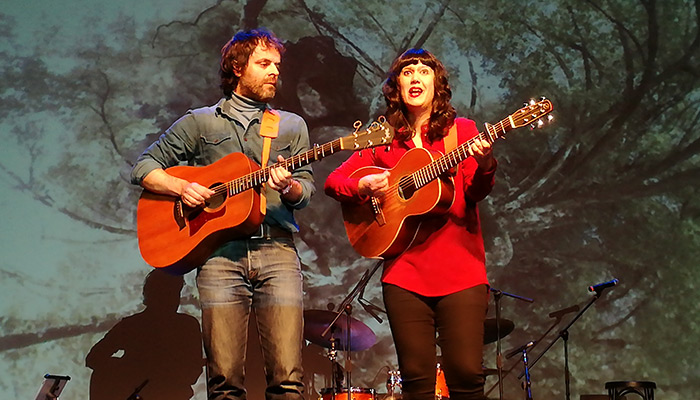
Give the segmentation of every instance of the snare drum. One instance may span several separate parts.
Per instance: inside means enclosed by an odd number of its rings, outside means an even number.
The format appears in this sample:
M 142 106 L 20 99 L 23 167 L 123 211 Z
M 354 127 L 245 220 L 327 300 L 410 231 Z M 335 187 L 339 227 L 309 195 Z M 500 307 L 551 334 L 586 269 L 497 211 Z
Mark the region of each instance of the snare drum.
M 335 396 L 335 400 L 376 400 L 376 395 L 374 389 L 366 388 L 352 387 L 350 390 L 350 395 L 348 398 L 348 389 L 344 388 L 336 392 Z M 333 388 L 323 388 L 320 392 L 322 400 L 333 400 Z
M 449 399 L 449 392 L 446 383 L 444 372 L 441 367 L 439 363 L 437 365 L 436 379 L 435 394 L 436 399 L 440 400 L 441 399 Z

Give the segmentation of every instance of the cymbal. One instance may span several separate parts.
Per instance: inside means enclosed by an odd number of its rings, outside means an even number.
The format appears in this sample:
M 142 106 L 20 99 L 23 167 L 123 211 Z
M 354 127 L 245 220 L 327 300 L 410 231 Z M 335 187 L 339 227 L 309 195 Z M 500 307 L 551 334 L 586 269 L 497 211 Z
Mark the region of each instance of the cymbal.
M 347 350 L 347 343 L 348 319 L 346 313 L 341 315 L 336 322 L 333 327 L 325 337 L 321 336 L 336 316 L 336 312 L 324 310 L 306 310 L 304 313 L 304 338 L 309 341 L 325 348 L 331 348 L 331 335 L 335 340 L 335 348 L 339 350 Z M 362 322 L 351 317 L 349 319 L 350 343 L 349 350 L 354 351 L 360 351 L 365 350 L 373 346 L 376 341 L 376 336 L 372 330 Z
M 484 323 L 484 344 L 488 344 L 494 342 L 498 339 L 497 336 L 496 318 L 487 318 Z M 499 323 L 500 333 L 500 338 L 504 337 L 511 333 L 514 329 L 514 323 L 513 321 L 501 318 Z

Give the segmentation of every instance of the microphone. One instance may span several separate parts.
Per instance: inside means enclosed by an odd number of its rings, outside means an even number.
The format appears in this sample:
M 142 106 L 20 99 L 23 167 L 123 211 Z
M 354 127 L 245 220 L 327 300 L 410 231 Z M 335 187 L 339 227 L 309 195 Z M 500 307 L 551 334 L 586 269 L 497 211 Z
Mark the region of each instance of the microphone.
M 613 279 L 609 281 L 601 283 L 591 286 L 588 287 L 589 292 L 594 292 L 598 293 L 607 288 L 609 288 L 617 285 L 619 281 L 617 280 L 619 279 Z
M 550 313 L 549 316 L 551 318 L 560 318 L 565 315 L 570 313 L 579 311 L 579 309 L 580 309 L 578 305 L 574 305 L 574 306 L 569 307 Z
M 534 346 L 537 342 L 535 341 L 531 341 L 519 347 L 512 350 L 506 354 L 506 359 L 510 359 L 511 358 L 515 355 L 529 349 Z

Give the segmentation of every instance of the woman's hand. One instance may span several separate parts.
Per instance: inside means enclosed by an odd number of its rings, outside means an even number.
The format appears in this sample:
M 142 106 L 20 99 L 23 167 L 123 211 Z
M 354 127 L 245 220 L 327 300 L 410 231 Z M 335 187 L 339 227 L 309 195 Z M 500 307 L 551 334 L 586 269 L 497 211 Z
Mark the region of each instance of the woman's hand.
M 358 189 L 360 195 L 375 197 L 381 197 L 385 195 L 389 188 L 389 181 L 390 171 L 384 171 L 384 172 L 377 174 L 366 175 L 359 180 Z

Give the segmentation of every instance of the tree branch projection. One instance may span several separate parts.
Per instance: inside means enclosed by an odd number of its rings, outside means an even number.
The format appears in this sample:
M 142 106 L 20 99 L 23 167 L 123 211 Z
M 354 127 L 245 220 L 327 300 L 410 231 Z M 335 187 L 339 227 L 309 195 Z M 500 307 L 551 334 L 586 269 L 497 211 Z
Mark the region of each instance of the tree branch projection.
M 331 24 L 325 21 L 322 14 L 311 10 L 304 0 L 298 0 L 299 3 L 305 11 L 309 18 L 311 23 L 315 26 L 320 34 L 324 30 L 331 34 L 332 37 L 340 40 L 351 47 L 360 57 L 359 63 L 375 76 L 382 77 L 384 76 L 384 71 L 382 67 L 375 63 L 372 57 L 370 56 L 357 45 L 350 40 L 341 33 Z
M 258 18 L 265 5 L 267 4 L 267 0 L 249 0 L 245 5 L 243 15 L 241 19 L 241 24 L 242 29 L 250 29 L 257 28 L 259 24 L 258 22 Z
M 572 131 L 565 143 L 551 158 L 541 157 L 532 173 L 521 184 L 550 171 L 546 180 L 538 179 L 535 185 L 520 185 L 520 190 L 515 193 L 523 205 L 537 196 L 543 188 L 550 187 L 563 194 L 573 189 L 572 184 L 579 186 L 586 181 L 585 176 L 588 172 L 587 167 L 598 157 L 605 157 L 610 151 L 605 148 L 616 148 L 621 137 L 630 131 L 629 127 L 638 116 L 638 111 L 642 101 L 656 88 L 660 86 L 661 82 L 647 83 L 653 80 L 649 76 L 649 64 L 644 69 L 643 77 L 631 96 L 622 96 L 617 100 L 612 96 L 613 103 L 606 111 L 591 118 L 583 118 L 570 122 L 576 125 L 566 127 Z M 591 87 L 591 72 L 587 54 L 591 53 L 584 44 L 578 45 L 574 44 L 571 48 L 580 51 L 585 73 L 584 85 L 589 91 Z M 581 135 L 589 136 L 592 132 L 599 140 L 580 141 Z M 574 115 L 579 113 L 563 104 L 563 113 Z M 606 75 L 599 63 L 595 63 L 601 78 Z M 565 76 L 571 81 L 572 74 L 570 68 L 564 68 Z M 558 64 L 562 66 L 562 57 L 558 55 L 555 58 Z M 555 42 L 551 45 L 545 44 L 548 48 L 561 47 Z M 626 80 L 635 79 L 630 77 L 636 74 L 628 71 Z M 688 92 L 679 95 L 675 100 L 684 99 Z M 618 29 L 618 32 L 630 32 L 628 28 Z M 621 39 L 624 54 L 629 53 Z M 547 34 L 538 34 L 538 37 L 553 37 Z M 687 54 L 679 54 L 678 58 L 687 58 Z M 653 45 L 650 45 L 650 53 L 654 54 Z M 587 147 L 591 148 L 586 151 L 581 150 Z M 661 112 L 652 108 L 652 112 Z M 572 21 L 577 18 L 572 14 Z M 668 73 L 666 78 L 672 78 Z M 687 87 L 692 91 L 692 85 Z M 584 96 L 583 102 L 588 101 Z M 533 27 L 527 27 L 532 31 Z
M 8 120 L 22 167 L 0 160 L 0 172 L 21 192 L 87 226 L 131 237 L 137 191 L 128 189 L 114 165 L 129 164 L 145 145 L 188 108 L 206 104 L 216 95 L 216 65 L 222 35 L 238 30 L 230 21 L 251 25 L 262 24 L 283 35 L 291 32 L 298 51 L 291 60 L 317 59 L 312 72 L 324 72 L 328 55 L 342 55 L 331 65 L 348 64 L 354 68 L 328 73 L 348 96 L 365 90 L 368 95 L 344 103 L 340 94 L 317 88 L 328 84 L 300 64 L 304 74 L 283 80 L 282 85 L 295 84 L 277 95 L 296 97 L 283 104 L 301 104 L 300 91 L 318 96 L 315 105 L 345 111 L 346 116 L 312 117 L 312 136 L 337 136 L 337 126 L 370 109 L 380 94 L 375 90 L 394 56 L 412 44 L 425 46 L 470 80 L 472 118 L 500 117 L 518 101 L 544 94 L 555 102 L 555 124 L 540 133 L 523 130 L 496 147 L 500 171 L 494 193 L 480 205 L 487 243 L 490 278 L 495 286 L 527 296 L 537 293 L 537 303 L 518 315 L 533 333 L 549 323 L 542 316 L 571 300 L 570 294 L 603 277 L 614 276 L 623 282 L 597 310 L 606 315 L 602 322 L 581 321 L 578 329 L 592 332 L 591 338 L 577 338 L 576 344 L 587 348 L 593 356 L 575 360 L 580 371 L 606 360 L 607 333 L 623 328 L 630 319 L 653 311 L 656 318 L 635 318 L 638 330 L 620 340 L 628 350 L 664 345 L 645 341 L 640 331 L 657 331 L 660 326 L 681 326 L 660 305 L 674 293 L 693 294 L 682 284 L 698 281 L 691 266 L 700 258 L 696 237 L 699 216 L 700 150 L 698 96 L 699 0 L 619 2 L 600 0 L 548 2 L 548 8 L 516 12 L 508 2 L 471 1 L 407 2 L 412 14 L 401 20 L 401 10 L 381 13 L 375 1 L 343 6 L 344 15 L 332 14 L 341 2 L 267 2 L 263 0 L 203 4 L 202 11 L 154 27 L 154 34 L 142 39 L 121 29 L 93 42 L 123 42 L 116 47 L 88 49 L 81 42 L 69 50 L 79 68 L 61 74 L 48 67 L 42 57 L 8 58 L 16 61 L 0 70 L 0 103 L 10 116 Z M 320 194 L 300 218 L 307 255 L 304 271 L 313 308 L 322 298 L 341 297 L 366 263 L 349 250 L 335 203 Z M 35 331 L 47 332 L 49 341 L 103 330 L 118 320 L 116 315 L 97 315 L 92 323 L 65 322 L 53 331 L 48 323 L 5 319 L 2 325 L 17 327 L 0 338 L 0 349 L 20 349 L 47 339 L 36 336 Z M 28 117 L 42 109 L 58 122 L 80 129 L 65 142 L 75 151 L 48 149 L 42 143 L 54 130 Z M 489 96 L 476 97 L 489 85 L 500 91 L 503 105 L 485 103 Z M 80 158 L 79 149 L 102 147 L 98 160 Z M 330 160 L 314 169 L 319 183 L 334 166 Z M 651 298 L 640 295 L 641 288 L 668 288 Z M 103 195 L 91 202 L 85 197 L 88 184 Z M 695 316 L 699 312 L 682 303 L 675 312 Z M 664 349 L 671 359 L 689 359 L 677 349 Z M 657 360 L 660 367 L 676 371 L 670 361 Z M 376 356 L 367 362 L 376 367 L 385 362 Z M 526 340 L 525 333 L 513 332 L 512 340 Z M 689 336 L 700 334 L 694 326 L 686 326 Z M 556 292 L 546 285 L 560 281 Z M 339 48 L 348 49 L 349 56 L 340 54 Z M 610 311 L 614 302 L 620 315 Z M 390 348 L 390 337 L 381 339 Z
M 190 22 L 184 21 L 173 21 L 166 24 L 159 25 L 156 29 L 153 37 L 151 41 L 151 47 L 155 47 L 155 43 L 158 38 L 161 29 L 171 27 L 176 25 L 193 26 L 197 26 L 200 20 L 205 16 L 210 13 L 214 11 L 221 5 L 224 0 L 217 0 L 213 6 L 207 8 L 198 14 L 194 20 Z

